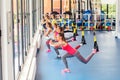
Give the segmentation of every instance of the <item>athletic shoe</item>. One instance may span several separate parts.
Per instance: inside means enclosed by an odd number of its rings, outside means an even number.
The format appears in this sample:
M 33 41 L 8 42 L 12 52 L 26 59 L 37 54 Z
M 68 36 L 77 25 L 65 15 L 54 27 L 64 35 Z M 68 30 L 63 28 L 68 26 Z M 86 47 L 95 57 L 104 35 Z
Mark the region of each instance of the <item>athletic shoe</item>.
M 56 59 L 61 59 L 61 55 L 57 55 Z
M 72 41 L 76 41 L 76 39 L 74 38 L 72 38 Z
M 93 54 L 97 53 L 96 49 L 93 49 L 92 52 Z
M 61 71 L 65 73 L 70 73 L 70 69 L 66 68 Z
M 79 36 L 77 32 L 76 36 Z
M 83 43 L 78 44 L 81 46 L 83 46 Z
M 51 52 L 50 48 L 49 50 L 48 48 L 47 53 Z

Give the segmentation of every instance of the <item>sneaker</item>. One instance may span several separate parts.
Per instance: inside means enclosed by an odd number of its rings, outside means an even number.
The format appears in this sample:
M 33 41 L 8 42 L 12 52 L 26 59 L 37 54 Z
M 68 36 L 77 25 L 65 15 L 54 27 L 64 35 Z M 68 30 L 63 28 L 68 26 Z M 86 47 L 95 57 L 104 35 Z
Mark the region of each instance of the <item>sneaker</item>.
M 77 32 L 76 36 L 79 36 Z
M 50 48 L 49 50 L 48 48 L 47 53 L 51 52 Z
M 70 69 L 66 68 L 61 71 L 65 73 L 70 73 Z
M 81 46 L 83 46 L 83 43 L 78 44 Z
M 61 56 L 59 55 L 57 55 L 56 59 L 61 59 Z
M 97 53 L 96 49 L 93 49 L 92 52 L 93 54 Z
M 72 38 L 72 41 L 76 41 L 76 39 L 74 38 Z

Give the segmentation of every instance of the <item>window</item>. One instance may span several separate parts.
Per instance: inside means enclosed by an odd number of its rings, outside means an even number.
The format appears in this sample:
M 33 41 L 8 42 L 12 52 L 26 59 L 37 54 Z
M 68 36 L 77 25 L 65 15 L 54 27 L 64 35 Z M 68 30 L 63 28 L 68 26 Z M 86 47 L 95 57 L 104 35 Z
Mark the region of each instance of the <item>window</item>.
M 108 15 L 108 18 L 115 18 L 116 16 L 116 5 L 114 4 L 102 4 L 102 11 L 106 12 L 104 13 Z M 107 9 L 107 7 L 108 7 L 108 8 Z
M 32 12 L 33 20 L 32 18 L 33 22 L 33 29 L 32 27 L 33 31 L 32 33 L 34 34 L 32 35 L 33 37 L 35 32 L 37 28 L 37 16 L 36 18 L 37 14 L 36 1 L 37 0 L 32 0 L 33 5 L 32 6 Z
M 108 12 L 109 16 L 109 18 L 115 18 L 116 16 L 115 17 L 116 13 L 116 5 L 114 4 L 109 4 Z
M 51 12 L 51 10 L 52 2 L 51 4 L 52 0 L 41 0 L 45 3 L 43 4 L 44 6 L 44 12 L 45 14 Z M 53 2 L 54 4 L 54 1 Z
M 30 21 L 29 6 L 29 0 L 12 0 L 13 4 L 12 2 L 13 6 L 12 4 L 13 16 L 12 15 L 13 21 L 13 26 L 12 24 L 14 31 L 13 29 L 14 33 L 13 35 L 14 39 L 13 43 L 14 51 L 13 50 L 14 57 L 14 65 L 15 79 L 17 79 L 19 75 L 20 71 L 21 73 L 21 68 L 23 67 L 25 60 L 26 57 L 28 53 L 27 52 L 29 48 L 30 44 Z M 10 13 L 11 14 L 10 12 L 8 15 L 8 17 Z
M 13 26 L 12 24 L 14 31 L 13 29 L 14 33 L 13 31 L 14 42 L 13 40 L 14 43 L 13 44 L 14 52 L 13 50 L 14 58 L 14 67 L 15 65 L 14 69 L 15 73 L 15 78 L 18 76 L 19 68 L 20 65 L 18 60 L 19 56 L 18 58 L 19 54 L 18 56 L 19 51 L 18 53 L 19 49 L 18 51 L 19 44 L 18 39 L 19 37 L 17 33 L 18 33 L 18 28 L 19 26 L 17 24 L 17 4 L 16 0 L 13 0 L 12 7 L 13 5 L 12 9 L 13 7 L 13 17 L 12 15 L 13 19 Z M 9 17 L 11 13 L 8 13 L 8 17 Z

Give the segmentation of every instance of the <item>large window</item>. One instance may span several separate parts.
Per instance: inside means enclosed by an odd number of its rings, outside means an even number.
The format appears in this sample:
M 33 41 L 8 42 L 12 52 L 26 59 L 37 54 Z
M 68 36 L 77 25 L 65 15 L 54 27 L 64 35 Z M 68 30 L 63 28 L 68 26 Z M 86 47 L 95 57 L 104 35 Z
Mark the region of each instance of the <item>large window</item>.
M 56 11 L 60 13 L 60 0 L 53 0 L 53 11 Z
M 106 12 L 104 13 L 108 15 L 108 18 L 115 18 L 116 16 L 116 5 L 114 4 L 102 4 L 102 11 Z
M 101 0 L 102 5 L 102 9 L 108 16 L 108 18 L 115 18 L 116 16 L 116 0 Z
M 36 0 L 32 0 L 33 5 L 32 6 L 32 11 L 33 23 L 33 35 L 31 36 L 34 36 L 34 34 L 37 29 L 37 10 L 36 6 L 37 8 L 36 4 Z
M 20 64 L 18 60 L 19 57 L 18 56 L 19 56 L 18 53 L 19 50 L 18 51 L 19 43 L 18 40 L 17 40 L 19 36 L 18 36 L 17 32 L 18 30 L 17 29 L 19 29 L 19 26 L 17 26 L 17 3 L 16 0 L 13 0 L 13 7 L 12 8 L 13 8 L 13 16 L 12 17 L 13 17 L 13 28 L 14 30 L 13 31 L 14 31 L 14 34 L 13 33 L 14 41 L 13 41 L 14 43 L 13 43 L 14 45 L 13 46 L 14 47 L 14 51 L 13 52 L 14 53 L 14 65 L 15 67 L 14 67 L 15 68 L 14 71 L 15 71 L 15 79 L 18 76 L 18 72 L 19 72 L 19 66 L 20 66 Z M 10 13 L 8 13 L 8 17 L 10 15 Z M 18 27 L 18 28 L 17 27 Z M 19 54 L 20 54 L 20 53 Z
M 51 12 L 51 0 L 43 0 L 44 2 L 43 6 L 44 4 L 44 13 L 48 13 Z M 53 0 L 53 2 L 54 2 L 54 1 Z
M 13 35 L 14 39 L 13 44 L 14 52 L 13 50 L 14 58 L 14 68 L 15 78 L 16 80 L 19 75 L 19 73 L 20 73 L 25 61 L 25 59 L 28 53 L 28 51 L 30 44 L 30 21 L 29 6 L 29 0 L 11 0 L 13 1 L 12 5 L 13 3 L 12 7 L 13 17 L 12 15 L 13 21 L 13 26 L 12 24 L 14 31 L 13 29 L 14 33 Z M 12 13 L 8 13 L 8 17 L 10 14 Z

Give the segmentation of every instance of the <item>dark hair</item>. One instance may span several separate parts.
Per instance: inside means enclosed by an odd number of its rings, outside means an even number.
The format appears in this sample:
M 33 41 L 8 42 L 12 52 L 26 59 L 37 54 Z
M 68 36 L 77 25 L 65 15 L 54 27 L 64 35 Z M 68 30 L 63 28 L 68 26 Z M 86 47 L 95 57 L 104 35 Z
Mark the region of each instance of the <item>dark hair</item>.
M 50 19 L 50 16 L 49 15 L 45 15 L 46 18 L 49 19 Z
M 51 28 L 52 30 L 52 24 L 49 22 L 47 22 L 47 23 L 50 29 Z
M 54 20 L 56 17 L 56 15 L 53 15 Z
M 57 23 L 54 23 L 54 24 L 57 29 L 58 24 L 57 26 Z
M 64 33 L 64 28 L 59 26 L 58 28 L 60 29 L 60 33 Z
M 64 36 L 64 33 L 59 33 L 59 36 L 63 38 L 61 39 L 66 42 L 66 40 Z
M 46 17 L 42 16 L 43 19 Z

